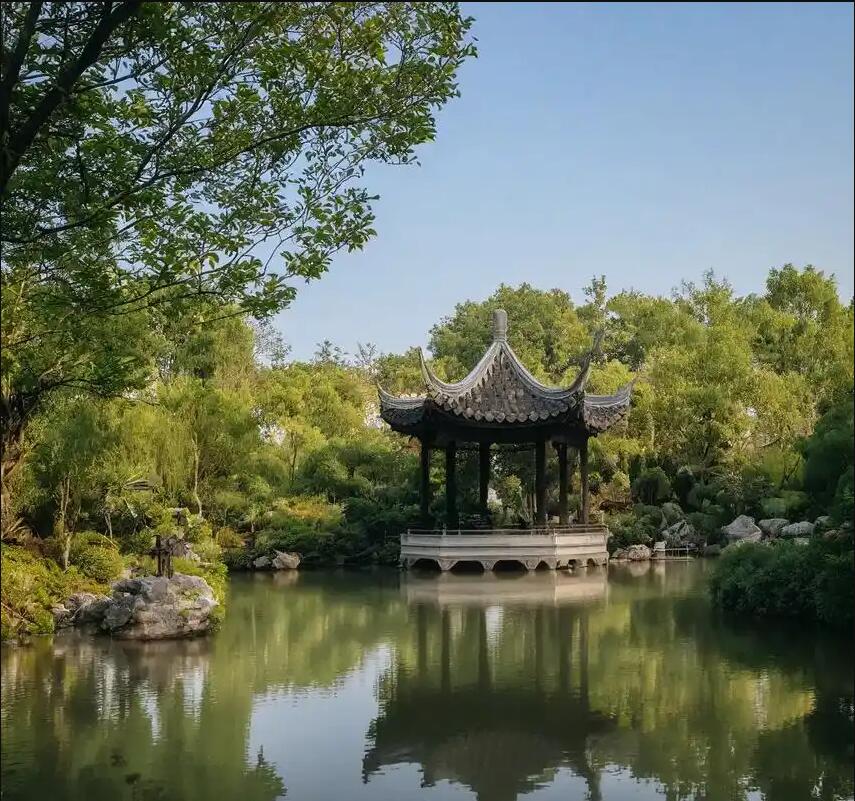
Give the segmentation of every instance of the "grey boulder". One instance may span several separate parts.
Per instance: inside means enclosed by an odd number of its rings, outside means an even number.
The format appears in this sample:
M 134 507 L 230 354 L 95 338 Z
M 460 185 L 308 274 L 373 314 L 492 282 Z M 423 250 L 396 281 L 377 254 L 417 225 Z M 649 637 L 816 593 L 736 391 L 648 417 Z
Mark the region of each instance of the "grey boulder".
M 271 563 L 269 556 L 263 555 L 253 560 L 252 564 L 255 569 L 264 569 L 270 567 Z
M 208 631 L 213 622 L 212 613 L 218 605 L 211 587 L 203 578 L 176 573 L 172 578 L 152 576 L 120 580 L 113 585 L 113 595 L 106 606 L 101 623 L 101 628 L 115 638 L 124 639 L 154 640 L 190 637 Z
M 272 561 L 272 567 L 277 570 L 290 569 L 294 570 L 298 568 L 301 560 L 299 554 L 294 553 L 275 551 L 276 555 Z
M 755 523 L 752 517 L 745 515 L 740 515 L 733 521 L 729 525 L 722 528 L 722 532 L 727 536 L 729 542 L 757 542 L 761 540 L 762 536 L 762 531 Z
M 651 551 L 646 545 L 641 544 L 630 545 L 627 551 L 627 558 L 631 561 L 645 561 L 650 559 L 651 555 Z
M 771 518 L 767 519 L 761 519 L 757 524 L 764 535 L 771 538 L 779 536 L 783 528 L 789 524 L 789 520 L 782 518 Z
M 805 521 L 793 523 L 783 527 L 779 535 L 786 538 L 808 537 L 813 535 L 815 527 L 815 524 Z

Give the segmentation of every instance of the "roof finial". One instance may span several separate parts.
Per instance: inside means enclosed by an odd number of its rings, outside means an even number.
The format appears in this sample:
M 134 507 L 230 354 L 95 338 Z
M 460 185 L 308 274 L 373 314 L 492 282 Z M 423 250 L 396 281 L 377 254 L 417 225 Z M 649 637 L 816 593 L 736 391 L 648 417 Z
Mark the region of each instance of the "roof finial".
M 507 314 L 505 310 L 501 309 L 496 309 L 493 313 L 493 333 L 494 341 L 507 341 Z

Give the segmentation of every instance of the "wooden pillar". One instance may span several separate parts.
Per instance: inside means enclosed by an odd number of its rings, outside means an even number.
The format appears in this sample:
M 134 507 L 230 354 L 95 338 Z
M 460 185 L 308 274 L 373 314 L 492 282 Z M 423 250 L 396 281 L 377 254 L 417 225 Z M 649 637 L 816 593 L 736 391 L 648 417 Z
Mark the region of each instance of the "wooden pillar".
M 581 491 L 581 522 L 585 524 L 589 523 L 589 498 L 588 465 L 588 440 L 586 436 L 582 441 L 579 448 Z
M 430 469 L 430 444 L 425 440 L 421 440 L 420 465 L 420 498 L 422 523 L 426 528 L 429 527 L 430 504 L 431 500 Z
M 490 474 L 490 442 L 480 443 L 479 450 L 479 506 L 482 514 L 486 516 L 488 509 L 488 497 Z
M 559 471 L 559 519 L 560 525 L 564 526 L 569 524 L 568 490 L 569 483 L 568 478 L 568 449 L 566 443 L 558 443 L 558 449 Z
M 446 446 L 446 466 L 445 470 L 446 490 L 446 523 L 449 528 L 456 528 L 458 523 L 457 518 L 457 510 L 456 459 L 456 443 L 452 441 Z
M 546 446 L 545 440 L 540 440 L 535 443 L 536 456 L 535 495 L 535 516 L 537 526 L 543 526 L 546 524 L 546 482 L 545 478 Z

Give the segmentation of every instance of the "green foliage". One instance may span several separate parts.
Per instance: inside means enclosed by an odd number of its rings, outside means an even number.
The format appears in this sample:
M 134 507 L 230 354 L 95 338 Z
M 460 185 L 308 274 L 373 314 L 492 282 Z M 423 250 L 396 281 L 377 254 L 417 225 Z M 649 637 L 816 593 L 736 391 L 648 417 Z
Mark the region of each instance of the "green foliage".
M 173 563 L 174 572 L 204 578 L 212 588 L 217 599 L 222 604 L 226 596 L 227 584 L 227 570 L 226 565 L 220 562 L 201 564 L 185 558 L 174 558 Z
M 811 495 L 816 509 L 832 511 L 839 522 L 851 520 L 852 500 L 853 468 L 855 457 L 855 426 L 853 422 L 853 404 L 851 398 L 832 407 L 819 419 L 812 435 L 803 442 L 802 449 L 804 457 L 804 488 Z
M 81 532 L 74 537 L 70 550 L 70 564 L 78 568 L 83 575 L 103 584 L 107 584 L 118 578 L 124 567 L 121 555 L 113 542 L 97 532 Z
M 729 611 L 761 617 L 787 617 L 841 626 L 850 626 L 853 618 L 853 582 L 855 578 L 851 536 L 847 544 L 816 539 L 804 546 L 784 541 L 776 542 L 771 546 L 750 543 L 726 548 L 714 571 L 710 584 L 712 596 L 716 604 Z
M 63 601 L 74 592 L 104 592 L 107 588 L 84 575 L 73 567 L 64 573 L 53 560 L 44 558 L 39 554 L 22 547 L 3 544 L 0 548 L 2 579 L 0 584 L 2 639 L 8 639 L 30 635 L 50 634 L 54 629 L 54 622 L 50 611 L 53 606 Z
M 644 470 L 632 483 L 632 495 L 643 503 L 649 505 L 664 501 L 670 498 L 672 494 L 671 484 L 665 472 L 660 467 L 655 467 Z

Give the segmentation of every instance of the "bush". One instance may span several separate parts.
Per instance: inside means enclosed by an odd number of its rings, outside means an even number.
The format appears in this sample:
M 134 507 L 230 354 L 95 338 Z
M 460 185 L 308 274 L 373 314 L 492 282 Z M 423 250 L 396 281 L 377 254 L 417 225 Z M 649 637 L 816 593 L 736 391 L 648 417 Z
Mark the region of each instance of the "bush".
M 173 563 L 174 572 L 204 578 L 212 588 L 218 601 L 222 604 L 225 597 L 227 585 L 227 568 L 222 562 L 211 564 L 202 565 L 191 560 L 182 558 L 174 558 Z
M 64 573 L 56 563 L 18 546 L 2 545 L 0 549 L 0 568 L 2 572 L 0 626 L 2 638 L 7 639 L 28 635 L 50 634 L 55 629 L 51 607 L 63 601 L 71 594 L 82 591 L 104 593 L 107 588 L 82 575 L 77 568 L 72 567 Z
M 243 538 L 230 527 L 223 527 L 218 530 L 216 534 L 216 541 L 222 549 L 235 549 L 242 548 L 243 544 Z
M 77 567 L 83 575 L 100 583 L 106 584 L 118 578 L 124 567 L 121 555 L 113 542 L 103 535 L 93 532 L 81 532 L 72 539 L 69 555 L 69 563 Z
M 643 503 L 650 505 L 667 500 L 671 497 L 672 493 L 671 483 L 663 470 L 658 467 L 644 469 L 632 483 L 632 495 Z
M 225 548 L 222 552 L 222 559 L 228 570 L 247 570 L 251 569 L 254 556 L 247 548 L 240 547 L 238 548 Z
M 768 545 L 749 543 L 726 548 L 711 577 L 710 589 L 714 603 L 726 610 L 761 617 L 785 617 L 816 621 L 837 626 L 851 625 L 853 614 L 853 580 L 855 576 L 851 537 L 847 543 L 814 540 L 806 546 L 780 540 Z

